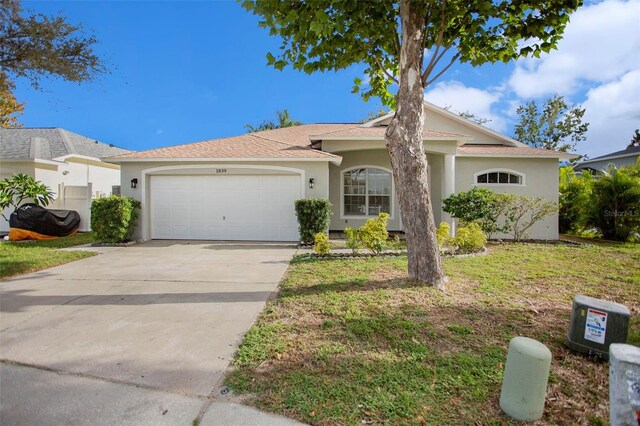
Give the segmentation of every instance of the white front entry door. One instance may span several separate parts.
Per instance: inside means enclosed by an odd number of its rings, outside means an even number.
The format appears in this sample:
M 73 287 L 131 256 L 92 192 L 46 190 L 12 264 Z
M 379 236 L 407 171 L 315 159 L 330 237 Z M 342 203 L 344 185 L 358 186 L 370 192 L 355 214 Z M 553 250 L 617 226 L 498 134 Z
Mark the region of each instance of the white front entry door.
M 247 240 L 260 241 L 295 241 L 299 239 L 297 221 L 294 208 L 294 201 L 301 198 L 301 179 L 299 175 L 177 175 L 173 176 L 151 176 L 150 185 L 151 239 Z

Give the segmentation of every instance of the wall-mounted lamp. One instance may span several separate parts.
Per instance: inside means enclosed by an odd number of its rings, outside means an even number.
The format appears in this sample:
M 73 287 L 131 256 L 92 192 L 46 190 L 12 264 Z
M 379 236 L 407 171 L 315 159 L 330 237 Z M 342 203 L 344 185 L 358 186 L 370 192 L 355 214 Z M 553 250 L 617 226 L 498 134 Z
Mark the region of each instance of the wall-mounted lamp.
M 137 178 L 133 178 L 131 181 L 131 188 L 135 189 L 137 186 L 138 180 Z
M 310 178 L 309 181 L 309 188 L 312 189 L 314 188 L 315 184 L 315 180 L 314 178 Z

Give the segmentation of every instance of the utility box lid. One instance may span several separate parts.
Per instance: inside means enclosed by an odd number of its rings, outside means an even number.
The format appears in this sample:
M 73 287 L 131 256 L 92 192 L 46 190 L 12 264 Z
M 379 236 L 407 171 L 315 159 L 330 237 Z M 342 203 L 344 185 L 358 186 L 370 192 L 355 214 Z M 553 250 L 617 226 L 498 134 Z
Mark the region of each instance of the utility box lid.
M 627 339 L 630 313 L 629 309 L 621 304 L 577 294 L 574 299 L 570 323 L 567 338 L 567 346 L 576 351 L 608 359 L 609 355 L 609 346 L 613 343 L 626 343 Z

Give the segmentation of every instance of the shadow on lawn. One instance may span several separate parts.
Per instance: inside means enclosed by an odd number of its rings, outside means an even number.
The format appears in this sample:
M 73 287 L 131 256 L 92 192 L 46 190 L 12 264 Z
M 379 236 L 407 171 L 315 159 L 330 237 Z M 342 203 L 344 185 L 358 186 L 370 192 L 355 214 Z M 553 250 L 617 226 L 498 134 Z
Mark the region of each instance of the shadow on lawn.
M 375 280 L 356 279 L 351 281 L 316 284 L 308 286 L 292 287 L 287 287 L 280 289 L 279 298 L 295 297 L 300 296 L 319 295 L 331 292 L 365 292 L 389 289 L 433 288 L 417 281 L 412 281 L 405 278 L 399 278 L 395 279 Z

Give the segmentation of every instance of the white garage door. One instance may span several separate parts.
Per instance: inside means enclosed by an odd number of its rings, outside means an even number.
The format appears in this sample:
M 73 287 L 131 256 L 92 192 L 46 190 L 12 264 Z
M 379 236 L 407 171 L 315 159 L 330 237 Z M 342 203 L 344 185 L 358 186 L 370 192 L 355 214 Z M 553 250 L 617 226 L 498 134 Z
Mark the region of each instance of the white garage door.
M 293 202 L 301 197 L 300 175 L 197 175 L 195 176 L 152 176 L 150 184 L 151 198 L 151 238 L 156 239 L 252 240 L 257 241 L 298 241 L 298 227 Z

